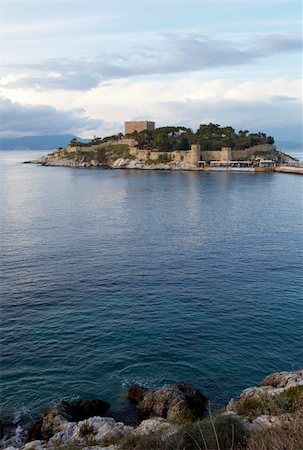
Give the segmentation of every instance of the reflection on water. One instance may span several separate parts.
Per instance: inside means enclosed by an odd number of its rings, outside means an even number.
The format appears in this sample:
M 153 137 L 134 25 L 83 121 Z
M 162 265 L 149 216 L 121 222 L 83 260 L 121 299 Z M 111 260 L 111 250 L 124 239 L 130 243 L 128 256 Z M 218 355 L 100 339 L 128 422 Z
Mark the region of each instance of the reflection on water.
M 39 155 L 35 152 L 2 152 L 0 175 L 2 203 L 1 225 L 2 308 L 1 312 L 2 392 L 4 412 L 25 406 L 35 413 L 47 403 L 62 397 L 101 397 L 117 405 L 123 401 L 123 388 L 134 381 L 156 386 L 183 379 L 196 385 L 216 403 L 222 403 L 245 387 L 255 383 L 269 372 L 301 367 L 303 362 L 301 341 L 302 329 L 302 177 L 284 174 L 166 172 L 51 168 L 20 164 Z

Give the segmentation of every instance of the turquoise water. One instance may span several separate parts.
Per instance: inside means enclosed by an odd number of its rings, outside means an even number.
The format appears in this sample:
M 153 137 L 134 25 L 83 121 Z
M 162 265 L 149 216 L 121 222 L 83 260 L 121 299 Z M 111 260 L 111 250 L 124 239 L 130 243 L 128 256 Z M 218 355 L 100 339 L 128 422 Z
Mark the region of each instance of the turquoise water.
M 242 389 L 257 382 L 269 372 L 295 369 L 303 366 L 302 337 L 303 326 L 302 287 L 302 176 L 283 174 L 166 172 L 54 168 L 20 164 L 25 160 L 36 157 L 38 152 L 1 152 L 1 266 L 2 270 L 1 345 L 1 401 L 3 414 L 35 415 L 50 402 L 63 398 L 104 398 L 119 407 L 123 402 L 124 389 L 135 381 L 153 387 L 182 379 L 193 384 L 210 397 L 214 405 L 222 404 Z

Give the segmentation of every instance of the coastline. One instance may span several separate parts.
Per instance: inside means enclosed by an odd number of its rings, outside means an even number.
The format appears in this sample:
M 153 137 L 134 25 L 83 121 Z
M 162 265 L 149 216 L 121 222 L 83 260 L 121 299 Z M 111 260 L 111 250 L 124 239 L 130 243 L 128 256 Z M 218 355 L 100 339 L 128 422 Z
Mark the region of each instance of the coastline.
M 136 409 L 136 420 L 131 423 L 121 422 L 121 418 L 108 413 L 110 404 L 99 399 L 91 400 L 79 400 L 72 402 L 62 401 L 47 408 L 38 420 L 30 424 L 25 430 L 16 422 L 13 436 L 8 433 L 8 424 L 0 422 L 0 448 L 8 450 L 38 450 L 60 448 L 68 446 L 79 449 L 101 450 L 100 448 L 109 450 L 128 449 L 137 449 L 137 442 L 144 438 L 152 442 L 156 434 L 164 447 L 147 446 L 143 448 L 167 449 L 166 444 L 174 440 L 178 443 L 190 429 L 192 433 L 196 426 L 206 429 L 212 421 L 217 427 L 212 427 L 220 441 L 222 432 L 219 424 L 224 423 L 224 440 L 227 433 L 238 440 L 238 449 L 253 449 L 250 443 L 262 438 L 268 432 L 273 436 L 288 427 L 297 433 L 296 439 L 303 439 L 303 430 L 297 427 L 297 420 L 302 419 L 303 409 L 303 370 L 297 371 L 272 373 L 262 380 L 259 385 L 244 389 L 236 399 L 232 398 L 224 408 L 217 412 L 209 410 L 209 400 L 198 390 L 184 382 L 180 382 L 157 389 L 151 390 L 139 385 L 133 385 L 126 393 L 130 408 Z M 222 445 L 221 449 L 234 448 Z M 233 435 L 235 428 L 237 433 Z
M 49 167 L 91 168 L 112 169 L 141 170 L 172 171 L 179 170 L 184 171 L 207 172 L 223 172 L 252 173 L 266 173 L 270 172 L 294 174 L 303 175 L 303 167 L 299 166 L 283 165 L 271 167 L 238 168 L 236 167 L 212 167 L 208 166 L 200 167 L 196 167 L 193 165 L 181 162 L 170 162 L 155 164 L 149 164 L 141 160 L 132 160 L 120 158 L 111 163 L 100 163 L 94 160 L 89 162 L 85 161 L 80 161 L 73 159 L 67 159 L 55 157 L 51 154 L 36 160 L 25 161 L 24 164 L 36 164 Z

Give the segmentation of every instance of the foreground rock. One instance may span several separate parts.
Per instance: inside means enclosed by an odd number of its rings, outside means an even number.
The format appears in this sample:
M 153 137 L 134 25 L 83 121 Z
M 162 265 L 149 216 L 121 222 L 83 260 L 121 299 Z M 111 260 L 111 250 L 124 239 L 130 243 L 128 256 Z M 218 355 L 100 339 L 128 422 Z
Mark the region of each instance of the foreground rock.
M 59 155 L 55 153 L 40 158 L 36 160 L 28 161 L 23 162 L 26 164 L 39 164 L 44 166 L 63 167 L 93 168 L 114 169 L 129 169 L 152 170 L 197 170 L 197 168 L 182 162 L 171 162 L 154 164 L 150 164 L 144 161 L 135 159 L 119 158 L 112 161 L 102 162 L 92 159 L 93 160 L 77 159 L 71 159 L 63 158 Z
M 137 403 L 138 416 L 141 420 L 156 417 L 161 417 L 169 420 L 170 421 L 176 421 L 186 419 L 198 419 L 203 417 L 207 406 L 208 400 L 201 392 L 189 385 L 183 382 L 179 382 L 156 390 L 150 390 L 138 385 L 131 386 L 126 396 Z
M 85 400 L 73 402 L 61 402 L 47 409 L 42 416 L 37 428 L 40 433 L 40 438 L 28 436 L 30 442 L 26 444 L 18 439 L 12 438 L 2 443 L 2 448 L 9 450 L 54 450 L 62 447 L 77 450 L 120 450 L 141 449 L 170 450 L 174 448 L 193 448 L 193 439 L 198 448 L 220 448 L 224 450 L 235 448 L 239 450 L 282 449 L 298 449 L 303 447 L 303 371 L 274 373 L 267 377 L 257 386 L 245 389 L 238 398 L 230 401 L 225 411 L 213 413 L 211 417 L 202 418 L 208 399 L 196 389 L 185 383 L 176 383 L 153 391 L 139 385 L 132 386 L 126 395 L 136 403 L 140 419 L 139 425 L 131 426 L 110 417 L 105 417 L 109 404 L 100 400 Z M 192 419 L 181 424 L 179 419 Z M 149 417 L 143 420 L 144 415 Z
M 292 421 L 294 417 L 303 413 L 303 370 L 297 371 L 273 373 L 262 380 L 259 385 L 243 390 L 238 399 L 231 399 L 226 408 L 227 413 L 236 415 L 242 418 L 250 429 L 263 428 L 276 426 L 283 422 Z
M 95 416 L 105 415 L 110 406 L 110 404 L 101 400 L 80 400 L 71 402 L 62 401 L 46 409 L 42 416 L 42 419 L 31 426 L 29 430 L 29 439 L 47 439 L 61 431 L 66 431 L 67 424 L 71 422 L 74 423 Z

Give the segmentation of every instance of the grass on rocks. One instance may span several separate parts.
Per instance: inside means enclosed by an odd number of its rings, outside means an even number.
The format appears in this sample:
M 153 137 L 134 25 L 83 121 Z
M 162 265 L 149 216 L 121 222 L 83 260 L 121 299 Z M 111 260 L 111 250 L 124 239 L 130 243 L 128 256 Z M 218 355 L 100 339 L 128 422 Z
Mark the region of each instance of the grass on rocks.
M 303 410 L 299 410 L 293 415 L 291 420 L 286 419 L 278 425 L 262 430 L 255 431 L 250 436 L 247 443 L 247 450 L 303 450 Z
M 138 435 L 128 434 L 120 439 L 110 439 L 101 443 L 85 441 L 87 447 L 99 446 L 116 445 L 119 450 L 303 450 L 303 411 L 299 410 L 292 416 L 292 420 L 285 419 L 278 425 L 269 428 L 259 429 L 253 432 L 248 435 L 240 421 L 236 418 L 231 416 L 218 414 L 207 418 L 201 421 L 184 423 L 177 432 L 173 434 L 160 433 L 151 433 L 147 435 Z M 53 446 L 53 450 L 79 450 L 83 448 L 83 444 L 70 442 L 69 444 Z
M 179 431 L 169 435 L 161 433 L 152 433 L 148 435 L 135 436 L 130 434 L 123 437 L 119 443 L 121 450 L 200 450 L 236 450 L 244 450 L 246 447 L 246 433 L 240 421 L 233 417 L 218 414 L 217 416 L 207 418 L 201 421 L 185 424 L 180 427 Z
M 252 420 L 261 415 L 275 415 L 275 416 L 287 413 L 294 413 L 303 408 L 303 386 L 295 386 L 297 387 L 290 388 L 277 395 L 272 395 L 264 394 L 252 397 L 245 397 L 237 402 L 236 407 L 236 411 L 239 415 L 248 417 Z

